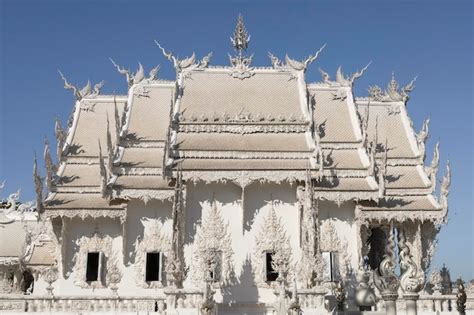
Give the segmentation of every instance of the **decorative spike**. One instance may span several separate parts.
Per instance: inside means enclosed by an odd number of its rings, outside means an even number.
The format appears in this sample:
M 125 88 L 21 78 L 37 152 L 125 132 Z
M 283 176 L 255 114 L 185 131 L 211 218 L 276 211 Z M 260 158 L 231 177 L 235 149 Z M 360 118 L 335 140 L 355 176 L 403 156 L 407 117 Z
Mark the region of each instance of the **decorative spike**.
M 42 179 L 38 172 L 38 170 L 36 152 L 35 152 L 34 156 L 33 175 L 36 197 L 36 210 L 40 215 L 43 211 L 43 197 L 42 192 L 43 194 L 43 188 Z
M 154 67 L 150 70 L 148 80 L 153 81 L 157 80 L 158 78 L 158 76 L 157 76 L 160 69 L 160 65 L 158 65 Z
M 100 83 L 95 84 L 93 88 L 93 92 L 88 96 L 90 97 L 95 97 L 99 95 L 100 94 L 100 90 L 101 90 L 105 83 L 105 81 L 103 80 L 99 82 Z
M 430 119 L 428 116 L 428 118 L 424 120 L 422 128 L 418 134 L 416 136 L 420 153 L 420 157 L 422 158 L 422 161 L 425 161 L 426 155 L 426 140 L 428 139 L 429 133 L 429 127 Z
M 112 58 L 109 58 L 109 59 L 120 74 L 124 75 L 126 78 L 127 83 L 129 88 L 134 84 L 134 80 L 133 75 L 130 74 L 130 70 L 126 69 L 123 67 L 121 67 L 117 64 L 115 62 Z
M 108 179 L 107 172 L 104 162 L 103 156 L 102 155 L 102 151 L 101 147 L 100 140 L 98 141 L 99 153 L 99 164 L 101 180 L 101 192 L 103 197 L 105 197 L 106 193 L 107 183 Z
M 440 192 L 440 197 L 441 203 L 445 205 L 447 209 L 447 198 L 449 194 L 450 187 L 451 181 L 451 173 L 449 159 L 446 166 L 446 171 L 441 183 Z
M 66 133 L 63 129 L 61 125 L 60 119 L 56 116 L 55 119 L 55 135 L 57 142 L 57 157 L 58 161 L 62 161 L 63 149 L 66 139 Z
M 381 198 L 385 195 L 386 185 L 387 168 L 388 156 L 388 141 L 386 140 L 384 153 L 378 169 L 378 174 L 379 194 L 379 198 Z
M 107 149 L 108 157 L 107 166 L 108 174 L 112 174 L 113 172 L 113 167 L 114 151 L 110 129 L 108 115 L 107 116 L 107 135 L 106 133 Z
M 121 125 L 121 120 L 118 111 L 116 100 L 116 96 L 114 94 L 114 110 L 115 128 L 116 138 L 117 140 L 116 142 L 117 144 L 120 137 Z
M 439 141 L 438 141 L 435 146 L 433 153 L 433 157 L 430 165 L 428 168 L 428 174 L 431 181 L 431 188 L 433 192 L 436 190 L 436 183 L 437 185 L 436 178 L 437 174 L 439 165 L 439 145 L 440 145 Z
M 247 32 L 244 23 L 243 17 L 240 13 L 237 20 L 237 22 L 236 27 L 232 37 L 230 39 L 232 43 L 235 50 L 238 51 L 240 56 L 242 56 L 242 52 L 246 50 L 250 41 L 250 36 Z
M 82 98 L 82 96 L 78 89 L 75 85 L 69 83 L 66 78 L 60 70 L 58 70 L 59 73 L 61 78 L 64 82 L 64 89 L 68 90 L 72 90 L 73 92 L 74 98 L 75 96 L 76 101 L 80 101 Z
M 402 88 L 401 92 L 403 100 L 406 103 L 409 99 L 409 93 L 412 92 L 415 86 L 414 84 L 417 79 L 417 76 L 415 76 L 409 83 Z
M 136 73 L 133 76 L 133 83 L 136 84 L 142 81 L 145 77 L 144 69 L 141 63 L 139 61 L 139 66 Z
M 80 91 L 81 98 L 83 98 L 89 95 L 89 93 L 90 95 L 92 91 L 91 87 L 91 83 L 89 79 L 86 84 Z
M 46 179 L 46 183 L 48 191 L 52 191 L 54 184 L 54 178 L 56 170 L 56 167 L 53 162 L 51 156 L 50 151 L 50 147 L 48 139 L 45 136 L 44 141 L 45 146 L 44 153 L 44 157 L 46 172 L 47 172 Z

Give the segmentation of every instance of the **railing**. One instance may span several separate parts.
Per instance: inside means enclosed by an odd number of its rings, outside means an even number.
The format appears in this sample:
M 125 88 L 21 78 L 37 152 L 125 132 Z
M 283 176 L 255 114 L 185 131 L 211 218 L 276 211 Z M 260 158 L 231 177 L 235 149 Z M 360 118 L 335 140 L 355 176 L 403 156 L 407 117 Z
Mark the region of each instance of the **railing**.
M 166 310 L 179 309 L 198 309 L 203 299 L 202 292 L 198 290 L 173 289 L 165 290 L 163 294 L 155 296 L 122 296 L 118 297 L 110 296 L 43 296 L 12 294 L 0 295 L 0 314 L 4 311 L 27 312 L 112 312 L 116 313 L 125 312 L 156 312 L 160 314 L 165 314 Z M 421 294 L 417 302 L 418 314 L 424 314 L 457 313 L 456 304 L 456 295 L 433 295 Z M 335 298 L 322 291 L 312 290 L 299 290 L 298 295 L 302 309 L 316 309 L 329 311 L 335 308 Z M 474 313 L 474 295 L 468 294 L 466 306 L 466 311 Z M 402 314 L 405 309 L 405 302 L 401 296 L 397 301 L 397 308 Z M 377 308 L 373 307 L 371 312 L 383 312 L 383 302 Z M 357 310 L 352 300 L 346 302 L 351 305 L 348 310 Z
M 199 291 L 179 290 L 173 290 L 159 296 L 145 296 L 141 297 L 135 296 L 131 297 L 123 296 L 118 297 L 110 296 L 50 296 L 20 295 L 18 294 L 0 295 L 0 312 L 5 311 L 32 312 L 137 312 L 151 312 L 164 313 L 166 309 L 179 308 L 177 309 L 197 308 L 201 303 L 203 294 Z

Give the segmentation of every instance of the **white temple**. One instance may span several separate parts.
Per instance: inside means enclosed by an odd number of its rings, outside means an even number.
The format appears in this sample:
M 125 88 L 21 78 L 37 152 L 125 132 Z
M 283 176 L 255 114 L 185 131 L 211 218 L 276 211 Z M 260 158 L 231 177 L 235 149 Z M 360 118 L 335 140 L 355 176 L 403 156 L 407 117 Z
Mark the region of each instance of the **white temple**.
M 406 109 L 415 80 L 400 88 L 393 75 L 386 88 L 370 87 L 368 97 L 353 97 L 353 84 L 369 67 L 346 76 L 340 66 L 334 79 L 322 70 L 322 82 L 305 82 L 305 72 L 319 58 L 324 47 L 300 62 L 286 55 L 283 61 L 270 53 L 271 66 L 259 67 L 252 65 L 252 55 L 247 54 L 249 38 L 240 16 L 232 40 L 235 51 L 228 66 L 211 66 L 211 55 L 179 59 L 156 42 L 158 48 L 176 69 L 176 80 L 159 79 L 157 66 L 146 75 L 141 63 L 135 73 L 111 62 L 128 83 L 128 95 L 100 95 L 101 83 L 80 89 L 69 83 L 61 73 L 66 88 L 74 92 L 75 106 L 65 129 L 56 121 L 58 164 L 53 163 L 48 142 L 45 151 L 46 173 L 44 182 L 35 165 L 37 206 L 20 212 L 17 207 L 18 196 L 10 196 L 0 215 L 0 266 L 2 281 L 0 285 L 0 310 L 34 312 L 157 312 L 163 314 L 323 314 L 337 312 L 376 314 L 456 312 L 456 294 L 442 292 L 428 275 L 438 233 L 447 218 L 450 177 L 449 163 L 438 190 L 439 145 L 435 147 L 432 160 L 426 161 L 425 143 L 428 137 L 429 119 L 417 133 Z M 433 287 L 430 292 L 425 284 L 429 279 Z M 470 294 L 468 309 L 474 305 Z

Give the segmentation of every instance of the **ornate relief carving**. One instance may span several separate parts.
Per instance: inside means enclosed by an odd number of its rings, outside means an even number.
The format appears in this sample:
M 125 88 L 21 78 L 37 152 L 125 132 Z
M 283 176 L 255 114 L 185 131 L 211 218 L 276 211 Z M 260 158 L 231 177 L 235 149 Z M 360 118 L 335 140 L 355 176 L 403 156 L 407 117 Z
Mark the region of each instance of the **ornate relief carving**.
M 320 228 L 320 242 L 319 247 L 321 252 L 337 252 L 339 270 L 340 274 L 343 279 L 346 279 L 350 271 L 350 257 L 348 253 L 348 244 L 346 240 L 341 240 L 337 233 L 335 226 L 331 220 L 327 219 L 322 222 Z
M 217 171 L 213 172 L 199 171 L 187 171 L 183 173 L 185 179 L 197 184 L 200 180 L 206 183 L 216 182 L 220 182 L 224 183 L 229 181 L 238 182 L 246 182 L 250 181 L 253 182 L 258 181 L 262 183 L 271 182 L 279 183 L 286 182 L 292 184 L 299 180 L 304 180 L 305 176 L 303 172 L 299 173 L 295 171 L 295 172 L 260 171 L 223 171 L 219 172 Z
M 270 125 L 266 124 L 231 125 L 227 124 L 180 124 L 178 128 L 178 132 L 191 133 L 225 133 L 242 134 L 265 133 L 303 133 L 309 130 L 309 124 L 281 124 L 275 123 Z
M 396 263 L 395 244 L 395 240 L 393 224 L 390 227 L 388 240 L 386 245 L 384 258 L 380 264 L 380 265 L 374 272 L 374 281 L 375 285 L 380 292 L 384 295 L 396 294 L 399 286 L 399 281 L 395 273 Z
M 307 119 L 302 115 L 295 117 L 292 113 L 288 116 L 271 114 L 272 113 L 266 113 L 259 112 L 255 114 L 247 110 L 242 106 L 237 113 L 231 116 L 225 111 L 221 113 L 217 113 L 213 111 L 209 113 L 198 113 L 192 112 L 189 117 L 183 116 L 183 112 L 179 114 L 179 122 L 184 125 L 187 124 L 206 124 L 227 123 L 231 124 L 235 123 L 244 125 L 247 124 L 280 124 L 284 125 L 288 123 L 296 125 L 303 124 L 308 125 Z
M 103 276 L 111 266 L 110 263 L 112 261 L 112 240 L 111 236 L 101 234 L 97 229 L 91 237 L 83 236 L 75 242 L 79 249 L 75 254 L 73 258 L 75 265 L 74 269 L 75 273 L 75 279 L 74 283 L 81 288 L 103 288 L 105 285 Z M 100 269 L 98 281 L 86 282 L 87 254 L 90 252 L 99 252 L 105 259 L 102 260 L 102 266 L 98 265 Z
M 253 54 L 248 57 L 238 56 L 233 56 L 229 55 L 229 59 L 233 70 L 230 74 L 232 77 L 237 78 L 241 80 L 252 77 L 252 76 L 256 74 L 253 72 L 254 68 L 250 67 L 251 61 L 252 63 Z
M 433 269 L 433 270 L 431 273 L 429 280 L 432 286 L 433 293 L 437 294 L 435 293 L 441 294 L 442 286 L 442 282 L 443 280 L 440 271 L 436 269 Z
M 135 280 L 138 286 L 144 288 L 155 288 L 164 286 L 166 282 L 164 270 L 166 269 L 167 260 L 170 256 L 171 252 L 171 242 L 168 236 L 162 232 L 162 223 L 157 220 L 151 220 L 150 224 L 145 227 L 144 235 L 142 239 L 137 239 L 135 246 Z M 146 266 L 146 258 L 147 252 L 160 252 L 162 261 L 160 261 L 160 281 L 146 282 L 145 276 Z
M 423 285 L 424 281 L 424 276 L 423 272 L 419 269 L 412 256 L 410 252 L 410 249 L 406 239 L 405 232 L 405 228 L 400 228 L 398 235 L 399 239 L 398 241 L 400 261 L 401 276 L 400 279 L 400 286 L 405 293 L 416 293 L 420 291 Z
M 209 281 L 218 283 L 222 286 L 227 286 L 231 284 L 234 279 L 233 258 L 233 254 L 231 238 L 228 229 L 228 224 L 224 223 L 220 212 L 215 201 L 213 201 L 212 206 L 208 214 L 204 218 L 202 223 L 196 234 L 195 248 L 192 263 L 192 279 L 197 282 Z M 212 272 L 213 277 L 209 277 Z
M 151 200 L 169 200 L 173 197 L 174 193 L 172 189 L 160 190 L 133 189 L 123 189 L 114 187 L 112 195 L 113 198 L 122 198 L 127 200 L 136 199 L 142 200 L 146 204 Z
M 427 272 L 429 269 L 438 244 L 436 237 L 440 229 L 440 227 L 433 224 L 434 223 L 426 222 L 421 225 L 421 236 L 422 256 L 421 265 L 423 272 Z
M 265 268 L 265 252 L 273 252 L 273 264 L 274 268 L 278 273 L 278 277 L 284 280 L 288 279 L 292 272 L 290 264 L 291 262 L 291 247 L 289 239 L 280 218 L 276 215 L 272 201 L 272 206 L 268 211 L 264 219 L 263 224 L 260 228 L 255 240 L 255 247 L 252 256 L 252 266 L 255 283 L 259 287 L 269 287 L 269 285 L 266 281 Z

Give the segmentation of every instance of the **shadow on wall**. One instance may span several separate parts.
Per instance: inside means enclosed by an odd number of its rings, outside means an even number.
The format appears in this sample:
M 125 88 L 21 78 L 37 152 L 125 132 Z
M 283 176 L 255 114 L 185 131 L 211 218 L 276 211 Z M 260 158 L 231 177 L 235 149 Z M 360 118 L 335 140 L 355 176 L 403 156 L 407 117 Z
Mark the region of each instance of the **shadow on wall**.
M 244 231 L 249 232 L 251 229 L 260 210 L 265 206 L 271 203 L 272 198 L 275 206 L 283 204 L 296 204 L 297 201 L 296 196 L 296 185 L 291 186 L 287 183 L 278 184 L 272 183 L 267 183 L 263 184 L 256 182 L 246 187 L 245 192 L 245 206 L 243 227 Z
M 124 262 L 126 267 L 135 262 L 135 244 L 139 237 L 143 239 L 146 222 L 152 219 L 158 220 L 163 226 L 162 232 L 168 233 L 171 238 L 171 229 L 170 223 L 172 219 L 172 203 L 169 201 L 164 201 L 152 200 L 146 204 L 141 201 L 134 201 L 130 202 L 126 226 L 127 224 L 127 252 L 125 253 Z M 164 226 L 168 221 L 168 227 Z
M 185 218 L 186 224 L 185 245 L 193 244 L 196 233 L 196 228 L 202 222 L 203 207 L 210 208 L 212 200 L 214 199 L 223 206 L 231 204 L 240 207 L 241 191 L 240 187 L 232 183 L 215 183 L 205 184 L 200 182 L 195 185 L 191 184 L 187 184 L 186 207 L 186 213 Z
M 84 236 L 87 237 L 92 237 L 97 229 L 101 234 L 109 236 L 113 239 L 121 235 L 121 224 L 118 218 L 113 219 L 100 217 L 101 218 L 91 218 L 89 217 L 83 220 L 78 218 L 76 218 L 69 220 L 68 227 L 66 247 L 66 262 L 64 273 L 65 279 L 69 278 L 74 269 L 75 263 L 73 260 L 75 253 L 79 252 L 79 248 L 76 242 Z
M 231 286 L 222 290 L 223 300 L 223 304 L 228 304 L 246 302 L 251 302 L 255 303 L 258 302 L 258 290 L 254 283 L 253 278 L 252 268 L 251 261 L 249 257 L 247 257 L 242 266 L 241 272 L 239 276 L 236 276 L 236 282 Z

